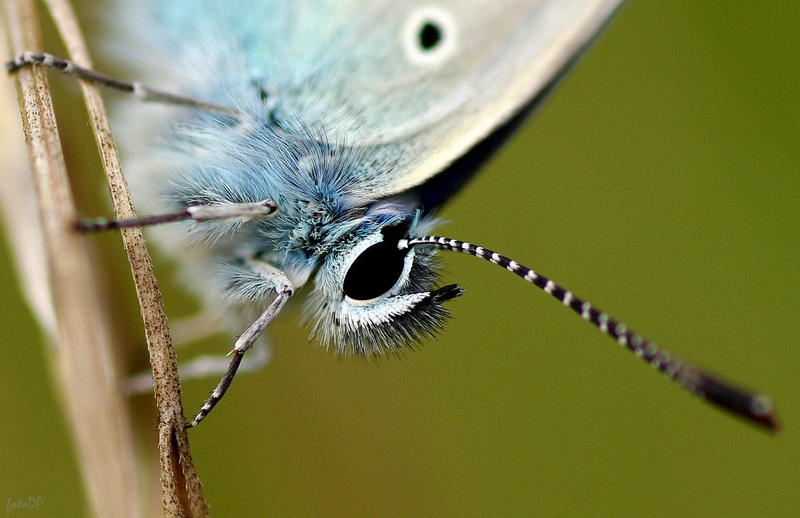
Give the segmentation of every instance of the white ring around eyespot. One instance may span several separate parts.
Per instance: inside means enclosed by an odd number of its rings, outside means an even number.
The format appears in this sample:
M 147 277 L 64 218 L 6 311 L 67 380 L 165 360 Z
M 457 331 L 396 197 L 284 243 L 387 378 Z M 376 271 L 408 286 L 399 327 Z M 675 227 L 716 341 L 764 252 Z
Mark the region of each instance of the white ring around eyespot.
M 413 64 L 419 66 L 430 66 L 440 64 L 451 56 L 457 48 L 458 36 L 456 20 L 450 13 L 440 7 L 433 5 L 425 5 L 415 9 L 410 15 L 404 26 L 401 34 L 403 47 L 407 59 Z M 431 49 L 421 49 L 419 40 L 420 30 L 428 22 L 437 26 L 441 33 L 441 42 Z

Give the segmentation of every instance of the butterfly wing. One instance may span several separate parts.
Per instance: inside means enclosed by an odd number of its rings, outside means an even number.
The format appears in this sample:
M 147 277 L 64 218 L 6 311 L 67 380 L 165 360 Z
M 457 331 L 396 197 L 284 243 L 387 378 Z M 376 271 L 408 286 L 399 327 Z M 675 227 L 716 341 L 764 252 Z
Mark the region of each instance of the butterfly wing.
M 314 104 L 312 110 L 331 105 L 348 106 L 331 121 L 344 140 L 360 146 L 376 146 L 396 159 L 394 166 L 378 178 L 371 178 L 366 170 L 359 182 L 373 189 L 378 196 L 386 196 L 417 186 L 444 169 L 526 106 L 564 70 L 593 38 L 620 5 L 620 1 L 544 1 L 469 2 L 449 1 L 430 4 L 412 1 L 388 2 L 363 13 L 345 48 L 353 49 L 352 60 L 342 58 L 342 74 L 331 75 L 332 84 L 326 92 L 335 92 L 339 99 Z M 325 113 L 308 114 L 313 118 L 325 119 Z M 424 48 L 433 41 L 433 48 Z
M 224 2 L 184 0 L 154 3 L 155 23 L 169 40 L 162 44 L 187 64 L 180 73 L 180 84 L 194 83 L 193 93 L 222 103 L 248 105 L 247 97 L 269 105 L 275 121 L 293 119 L 311 127 L 321 127 L 326 138 L 364 149 L 365 166 L 351 173 L 355 193 L 374 199 L 405 191 L 436 175 L 511 118 L 557 78 L 618 9 L 621 0 L 575 0 L 481 1 L 447 0 L 424 2 L 407 0 L 367 1 L 344 0 L 260 1 L 231 0 Z M 384 167 L 369 167 L 371 161 Z

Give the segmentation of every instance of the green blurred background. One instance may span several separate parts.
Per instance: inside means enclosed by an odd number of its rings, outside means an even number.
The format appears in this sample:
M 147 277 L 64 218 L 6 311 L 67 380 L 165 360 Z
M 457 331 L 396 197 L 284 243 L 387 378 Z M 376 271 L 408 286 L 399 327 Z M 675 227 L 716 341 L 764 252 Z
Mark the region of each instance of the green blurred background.
M 274 357 L 267 370 L 241 377 L 212 416 L 191 434 L 194 458 L 215 516 L 790 516 L 800 512 L 800 346 L 798 281 L 800 212 L 800 5 L 795 0 L 756 2 L 632 1 L 531 122 L 442 214 L 448 221 L 440 233 L 494 248 L 551 277 L 674 352 L 773 396 L 784 429 L 773 437 L 688 396 L 550 298 L 501 270 L 465 256 L 445 255 L 444 282 L 460 282 L 467 294 L 448 305 L 454 317 L 444 334 L 407 358 L 373 363 L 341 359 L 311 344 L 291 313 L 273 325 Z M 86 512 L 79 475 L 39 334 L 18 291 L 4 240 L 0 261 L 2 361 L 0 365 L 0 513 L 10 499 L 42 496 L 45 505 L 35 511 L 11 511 L 32 516 L 82 516 Z M 87 169 L 78 150 L 92 147 L 74 86 L 54 79 L 64 89 L 59 98 L 72 125 L 67 154 L 73 169 Z M 135 304 L 116 235 L 96 239 L 110 250 L 106 265 L 124 286 L 118 310 L 135 324 Z M 195 306 L 171 280 L 169 263 L 156 264 L 170 317 L 189 314 Z M 204 378 L 183 385 L 187 414 L 197 408 L 217 380 Z M 228 339 L 208 341 L 201 350 L 226 352 Z M 107 213 L 103 198 L 84 208 Z M 135 400 L 139 411 L 152 404 L 147 396 Z M 144 366 L 143 345 L 133 356 Z

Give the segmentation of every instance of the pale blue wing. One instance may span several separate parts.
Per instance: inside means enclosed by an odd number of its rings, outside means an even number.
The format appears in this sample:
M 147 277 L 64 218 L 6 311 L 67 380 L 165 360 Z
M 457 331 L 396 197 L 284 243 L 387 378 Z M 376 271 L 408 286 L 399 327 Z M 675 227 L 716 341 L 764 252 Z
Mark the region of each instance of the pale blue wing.
M 193 94 L 212 101 L 254 109 L 266 105 L 276 120 L 292 119 L 317 129 L 333 141 L 364 149 L 365 166 L 352 171 L 353 191 L 372 198 L 398 193 L 420 184 L 448 166 L 520 110 L 555 78 L 594 36 L 621 3 L 617 0 L 449 1 L 243 1 L 182 0 L 155 4 L 155 37 L 163 39 L 159 46 L 174 50 L 172 65 Z M 432 25 L 440 33 L 435 53 L 420 48 L 423 29 Z M 369 162 L 393 163 L 391 168 L 370 169 Z

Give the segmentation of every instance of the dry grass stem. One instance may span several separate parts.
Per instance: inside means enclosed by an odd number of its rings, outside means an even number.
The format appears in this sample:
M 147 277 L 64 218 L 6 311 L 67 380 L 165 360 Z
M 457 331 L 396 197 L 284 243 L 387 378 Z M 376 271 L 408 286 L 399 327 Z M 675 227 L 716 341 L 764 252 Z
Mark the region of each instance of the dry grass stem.
M 37 207 L 46 271 L 36 275 L 37 280 L 45 279 L 49 287 L 55 321 L 51 333 L 55 342 L 53 353 L 59 388 L 73 434 L 77 454 L 94 513 L 99 516 L 139 516 L 135 458 L 126 403 L 116 390 L 116 377 L 112 371 L 110 331 L 103 313 L 96 282 L 87 266 L 90 260 L 84 240 L 69 228 L 76 214 L 60 144 L 45 71 L 27 68 L 16 75 L 20 111 L 34 179 L 36 201 L 29 204 Z M 38 22 L 31 2 L 20 0 L 5 0 L 4 6 L 12 53 L 41 48 Z
M 56 356 L 65 402 L 87 486 L 97 516 L 140 516 L 135 453 L 127 410 L 111 367 L 111 343 L 84 239 L 71 228 L 76 216 L 52 109 L 45 71 L 27 66 L 16 73 L 24 129 L 34 174 L 47 269 L 46 276 L 51 290 L 55 319 Z M 165 516 L 208 516 L 208 511 L 191 460 L 182 411 L 177 372 L 162 304 L 140 229 L 125 229 L 122 233 L 144 322 L 153 373 L 159 416 L 158 430 L 162 489 L 162 510 Z M 93 86 L 82 84 L 117 217 L 128 217 L 134 214 L 132 203 L 122 176 L 101 98 Z M 4 0 L 13 54 L 40 49 L 37 23 L 31 2 L 23 0 Z M 87 52 L 70 6 L 63 0 L 47 2 L 73 61 L 91 68 Z

